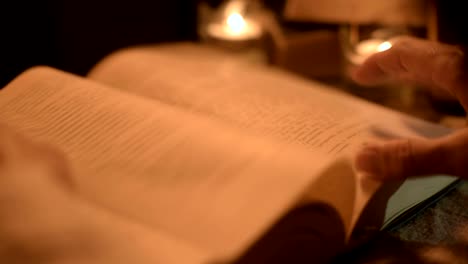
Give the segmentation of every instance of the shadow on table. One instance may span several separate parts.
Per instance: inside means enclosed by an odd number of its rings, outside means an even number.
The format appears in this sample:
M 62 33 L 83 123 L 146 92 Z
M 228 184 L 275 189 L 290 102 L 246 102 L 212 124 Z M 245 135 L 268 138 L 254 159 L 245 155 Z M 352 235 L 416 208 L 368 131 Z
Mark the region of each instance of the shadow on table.
M 338 264 L 344 263 L 355 264 L 368 264 L 366 263 L 387 264 L 400 263 L 417 264 L 421 263 L 428 264 L 468 263 L 468 243 L 459 243 L 447 245 L 433 245 L 425 243 L 408 241 L 404 241 L 395 236 L 384 234 L 378 237 L 365 246 L 346 254 L 340 256 L 331 263 Z
M 340 256 L 331 264 L 346 263 L 354 264 L 375 263 L 379 264 L 404 263 L 427 263 L 431 264 L 460 263 L 468 263 L 468 181 L 463 181 L 460 185 L 431 207 L 426 209 L 420 214 L 395 231 L 391 232 L 383 232 L 368 243 L 346 254 Z

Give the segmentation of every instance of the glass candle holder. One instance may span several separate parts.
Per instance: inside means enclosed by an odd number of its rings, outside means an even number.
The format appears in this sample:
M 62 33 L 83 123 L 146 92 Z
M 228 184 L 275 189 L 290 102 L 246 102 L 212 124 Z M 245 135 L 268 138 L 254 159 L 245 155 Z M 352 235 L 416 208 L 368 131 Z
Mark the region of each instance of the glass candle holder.
M 204 41 L 229 46 L 237 46 L 241 47 L 251 45 L 262 38 L 264 32 L 263 31 L 262 25 L 257 18 L 258 13 L 262 11 L 262 7 L 258 1 L 244 0 L 225 0 L 217 9 L 213 10 L 209 16 L 200 27 L 199 30 L 200 35 Z
M 199 17 L 198 32 L 201 42 L 205 45 L 213 47 L 235 55 L 244 59 L 250 62 L 263 64 L 268 62 L 266 31 L 263 18 L 269 11 L 259 0 L 224 0 L 216 7 L 211 7 L 202 1 L 198 7 Z
M 342 51 L 344 58 L 344 73 L 345 77 L 349 77 L 353 68 L 361 64 L 369 57 L 376 53 L 390 49 L 392 46 L 392 39 L 398 36 L 409 35 L 415 35 L 407 28 L 402 26 L 396 27 L 397 26 L 369 25 L 355 25 L 351 24 L 341 26 L 340 31 L 340 38 Z
M 351 75 L 354 69 L 363 63 L 366 59 L 375 54 L 392 48 L 392 41 L 395 37 L 404 36 L 422 36 L 409 27 L 399 26 L 371 25 L 345 25 L 340 28 L 340 43 L 343 57 L 343 74 L 346 90 L 350 93 L 371 101 L 405 112 L 414 114 L 420 105 L 424 103 L 425 94 L 418 89 L 414 85 L 406 83 L 396 83 L 380 85 L 372 88 L 360 86 L 352 80 Z

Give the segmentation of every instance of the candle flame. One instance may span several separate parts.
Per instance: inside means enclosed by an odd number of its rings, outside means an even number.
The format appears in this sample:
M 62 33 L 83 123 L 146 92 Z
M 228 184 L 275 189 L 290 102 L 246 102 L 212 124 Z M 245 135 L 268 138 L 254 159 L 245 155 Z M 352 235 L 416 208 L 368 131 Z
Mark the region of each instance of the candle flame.
M 236 12 L 232 12 L 228 17 L 227 16 L 226 23 L 232 31 L 232 32 L 236 33 L 240 33 L 244 31 L 247 25 L 246 21 L 245 20 L 241 14 Z
M 387 50 L 391 48 L 392 46 L 392 44 L 388 41 L 386 41 L 382 43 L 377 47 L 377 52 L 382 52 Z

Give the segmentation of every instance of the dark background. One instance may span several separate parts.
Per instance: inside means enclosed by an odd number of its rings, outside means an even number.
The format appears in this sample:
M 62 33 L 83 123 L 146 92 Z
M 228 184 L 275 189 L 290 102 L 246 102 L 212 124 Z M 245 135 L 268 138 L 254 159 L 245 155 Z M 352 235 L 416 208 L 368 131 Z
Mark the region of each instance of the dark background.
M 468 11 L 465 6 L 466 6 L 466 2 L 457 0 L 436 0 L 438 15 L 439 37 L 441 41 L 452 44 L 457 44 L 468 45 Z
M 34 65 L 48 65 L 74 73 L 84 75 L 97 61 L 113 51 L 126 46 L 139 44 L 168 42 L 184 40 L 197 40 L 197 0 L 94 0 L 77 0 L 61 1 L 57 0 L 27 1 L 1 0 L 0 5 L 0 88 L 24 70 Z M 207 2 L 214 7 L 219 6 L 222 0 L 208 0 Z M 279 7 L 284 0 L 270 0 L 272 6 Z
M 0 87 L 22 71 L 31 66 L 40 64 L 53 66 L 68 71 L 79 74 L 85 74 L 90 67 L 104 56 L 116 49 L 130 45 L 146 43 L 156 43 L 183 40 L 196 40 L 196 2 L 189 0 L 172 0 L 168 1 L 150 0 L 133 0 L 129 1 L 115 0 L 82 0 L 60 1 L 56 0 L 34 1 L 14 1 L 2 0 L 0 4 Z
M 26 69 L 35 65 L 47 65 L 78 74 L 83 75 L 99 60 L 116 49 L 131 45 L 150 43 L 158 43 L 185 40 L 197 40 L 197 8 L 198 0 L 132 0 L 128 1 L 118 0 L 74 0 L 64 1 L 54 0 L 32 1 L 15 1 L 1 0 L 0 5 L 0 87 L 4 86 L 7 82 Z M 438 0 L 441 32 L 441 40 L 452 43 L 468 44 L 467 13 L 462 5 L 462 1 L 448 0 Z M 285 0 L 265 0 L 265 5 L 280 14 Z M 282 25 L 292 28 L 311 30 L 310 23 L 288 23 L 288 21 L 279 21 Z M 204 0 L 214 7 L 219 6 L 222 0 Z

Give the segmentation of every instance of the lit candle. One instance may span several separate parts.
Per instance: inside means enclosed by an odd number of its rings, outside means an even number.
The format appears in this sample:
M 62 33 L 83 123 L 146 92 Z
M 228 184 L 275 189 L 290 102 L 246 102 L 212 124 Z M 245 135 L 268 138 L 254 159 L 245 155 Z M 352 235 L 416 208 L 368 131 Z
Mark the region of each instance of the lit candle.
M 214 38 L 231 41 L 241 41 L 259 38 L 262 34 L 262 30 L 258 22 L 252 20 L 244 17 L 241 11 L 243 7 L 240 2 L 235 2 L 235 1 L 225 9 L 224 18 L 222 21 L 209 24 L 207 27 L 207 33 Z
M 384 51 L 390 49 L 393 45 L 388 41 L 383 40 L 379 39 L 369 39 L 360 42 L 355 46 L 354 53 L 350 54 L 350 58 L 351 62 L 358 65 L 363 63 L 367 58 L 376 53 Z

